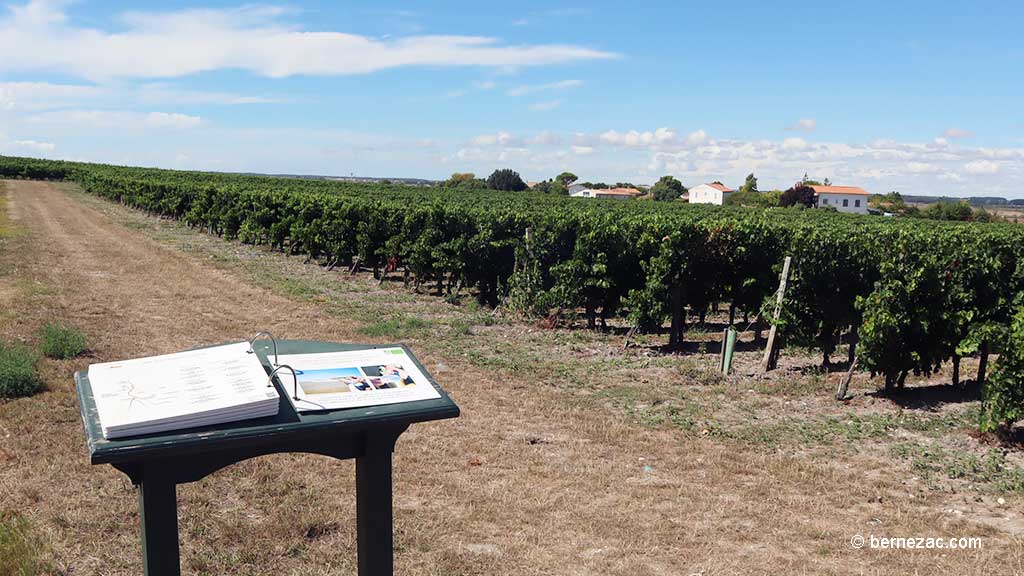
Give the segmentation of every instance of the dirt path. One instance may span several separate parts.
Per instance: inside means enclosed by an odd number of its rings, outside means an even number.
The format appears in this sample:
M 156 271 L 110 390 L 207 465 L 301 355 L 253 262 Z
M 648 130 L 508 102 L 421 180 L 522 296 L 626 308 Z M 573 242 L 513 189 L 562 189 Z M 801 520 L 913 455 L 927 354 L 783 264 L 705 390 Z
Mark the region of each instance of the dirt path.
M 395 456 L 396 571 L 402 574 L 928 574 L 942 570 L 965 574 L 1024 573 L 1022 541 L 908 499 L 904 488 L 875 471 L 754 451 L 704 438 L 638 428 L 596 411 L 574 407 L 546 388 L 504 380 L 454 358 L 424 355 L 427 368 L 448 367 L 439 377 L 465 412 L 459 420 L 415 426 L 400 440 Z M 365 342 L 353 322 L 325 313 L 319 305 L 287 298 L 124 227 L 46 183 L 8 182 L 9 212 L 27 234 L 15 243 L 20 253 L 0 255 L 8 270 L 0 279 L 0 294 L 16 293 L 10 305 L 23 313 L 0 324 L 6 335 L 25 336 L 44 319 L 60 317 L 85 328 L 99 359 L 166 353 L 201 344 L 242 339 L 263 328 L 283 337 Z M 186 573 L 243 574 L 354 574 L 354 499 L 352 465 L 318 457 L 281 455 L 246 462 L 179 489 L 183 566 Z M 70 374 L 89 362 L 46 363 L 49 393 L 0 405 L 0 512 L 22 511 L 45 536 L 58 567 L 71 574 L 135 574 L 140 566 L 135 490 L 115 470 L 87 465 Z M 852 550 L 848 543 L 854 534 L 886 536 L 983 536 L 982 551 L 906 551 Z

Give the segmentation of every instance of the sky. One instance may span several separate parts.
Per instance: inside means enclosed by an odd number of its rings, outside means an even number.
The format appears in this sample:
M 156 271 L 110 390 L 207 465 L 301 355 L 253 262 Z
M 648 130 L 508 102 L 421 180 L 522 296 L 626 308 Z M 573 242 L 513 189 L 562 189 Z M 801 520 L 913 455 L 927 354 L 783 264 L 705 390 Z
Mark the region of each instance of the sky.
M 300 2 L 257 4 L 205 1 L 150 3 L 36 0 L 0 6 L 0 154 L 202 170 L 441 179 L 456 171 L 485 176 L 497 168 L 512 168 L 528 180 L 544 180 L 567 170 L 588 181 L 650 183 L 669 173 L 688 186 L 718 180 L 737 188 L 753 172 L 763 190 L 788 187 L 804 175 L 885 193 L 1024 198 L 1024 42 L 1018 28 L 1024 17 L 1024 2 L 806 1 L 513 3 L 449 2 Z

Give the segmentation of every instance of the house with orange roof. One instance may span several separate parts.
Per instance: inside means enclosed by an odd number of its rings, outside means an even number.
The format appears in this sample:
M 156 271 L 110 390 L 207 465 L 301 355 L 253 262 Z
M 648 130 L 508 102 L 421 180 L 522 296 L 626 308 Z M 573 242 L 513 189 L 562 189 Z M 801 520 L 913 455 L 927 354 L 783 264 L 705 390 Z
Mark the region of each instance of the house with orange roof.
M 582 188 L 574 191 L 570 187 L 570 195 L 575 197 L 594 198 L 629 199 L 635 198 L 642 194 L 639 190 L 632 188 L 619 188 L 597 189 Z
M 701 184 L 690 189 L 689 192 L 689 202 L 692 204 L 708 204 L 723 205 L 727 197 L 735 191 L 725 186 L 719 182 L 714 182 L 709 184 Z
M 868 214 L 868 199 L 870 194 L 861 188 L 853 186 L 835 186 L 811 185 L 810 187 L 814 190 L 819 208 L 826 208 L 830 207 L 842 212 L 864 214 Z
M 642 194 L 640 191 L 634 188 L 611 188 L 609 189 L 598 189 L 592 190 L 593 196 L 597 198 L 632 199 Z

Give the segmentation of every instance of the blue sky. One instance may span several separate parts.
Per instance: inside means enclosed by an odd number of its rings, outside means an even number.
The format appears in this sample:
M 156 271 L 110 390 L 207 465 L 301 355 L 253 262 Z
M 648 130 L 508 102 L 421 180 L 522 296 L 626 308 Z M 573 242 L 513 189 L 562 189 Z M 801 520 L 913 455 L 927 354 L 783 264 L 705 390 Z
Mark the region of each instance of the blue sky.
M 715 179 L 737 186 L 748 172 L 759 175 L 762 189 L 787 186 L 804 174 L 877 192 L 1024 197 L 1024 43 L 1017 28 L 1024 19 L 1024 4 L 1013 2 L 793 2 L 507 3 L 504 7 L 475 2 L 242 4 L 223 2 L 130 3 L 37 1 L 8 3 L 0 12 L 0 153 L 180 168 L 265 172 L 442 178 L 458 170 L 485 175 L 498 166 L 515 168 L 527 179 L 540 180 L 569 169 L 587 180 L 650 182 L 671 173 L 690 186 Z

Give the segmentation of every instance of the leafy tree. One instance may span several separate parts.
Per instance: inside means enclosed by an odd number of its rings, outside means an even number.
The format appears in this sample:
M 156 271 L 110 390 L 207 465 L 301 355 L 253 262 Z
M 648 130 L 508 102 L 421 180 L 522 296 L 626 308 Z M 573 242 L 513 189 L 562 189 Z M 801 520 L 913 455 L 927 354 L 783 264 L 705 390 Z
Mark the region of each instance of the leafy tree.
M 762 193 L 754 191 L 744 191 L 740 190 L 727 196 L 725 200 L 725 205 L 750 207 L 759 208 L 779 207 L 779 200 L 781 195 L 781 191 L 774 191 Z
M 492 189 L 506 191 L 520 191 L 525 190 L 527 186 L 518 173 L 510 169 L 497 169 L 487 179 L 487 186 Z
M 578 177 L 574 174 L 570 172 L 563 172 L 554 178 L 554 181 L 560 184 L 566 188 L 571 185 L 578 180 Z
M 753 173 L 750 173 L 746 178 L 745 182 L 740 188 L 739 192 L 756 193 L 758 192 L 758 188 L 757 179 Z
M 777 207 L 781 205 L 781 196 L 783 191 L 774 188 L 773 190 L 759 194 L 760 199 L 765 203 L 765 207 Z
M 973 211 L 969 204 L 964 200 L 959 202 L 940 202 L 929 205 L 921 211 L 920 216 L 927 219 L 963 221 L 971 220 L 973 215 Z
M 660 178 L 658 182 L 650 189 L 654 200 L 659 201 L 671 201 L 680 197 L 686 190 L 682 183 L 671 175 L 667 175 Z
M 815 206 L 815 194 L 813 189 L 809 186 L 802 183 L 798 183 L 781 194 L 780 199 L 780 205 L 784 207 L 797 206 L 803 206 L 809 208 Z
M 545 180 L 535 185 L 532 189 L 537 192 L 564 195 L 568 195 L 568 188 L 556 179 L 554 180 Z
M 475 174 L 471 173 L 453 173 L 441 186 L 445 188 L 486 188 L 486 182 L 476 178 Z
M 908 207 L 901 194 L 897 191 L 892 191 L 886 195 L 876 194 L 869 197 L 869 207 L 885 212 L 902 215 L 908 213 Z

